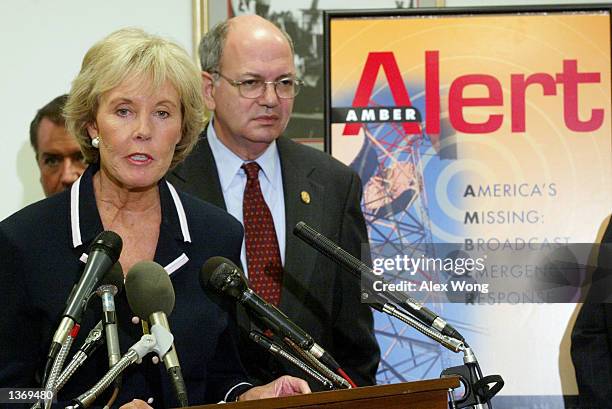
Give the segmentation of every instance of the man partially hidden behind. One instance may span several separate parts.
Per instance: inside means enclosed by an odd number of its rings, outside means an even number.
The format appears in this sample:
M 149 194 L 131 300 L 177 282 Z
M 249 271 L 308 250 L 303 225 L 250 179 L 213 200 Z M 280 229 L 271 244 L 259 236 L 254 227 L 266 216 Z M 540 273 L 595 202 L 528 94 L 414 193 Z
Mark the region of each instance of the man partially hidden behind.
M 362 244 L 368 243 L 365 221 L 360 206 L 362 190 L 358 174 L 327 154 L 297 143 L 282 135 L 286 128 L 301 81 L 297 78 L 291 39 L 269 21 L 253 14 L 230 19 L 212 28 L 200 43 L 204 102 L 213 115 L 191 156 L 168 177 L 175 186 L 225 209 L 244 224 L 245 233 L 241 259 L 252 289 L 270 303 L 276 305 L 293 321 L 307 332 L 338 361 L 341 366 L 359 386 L 374 384 L 380 353 L 373 331 L 373 318 L 369 307 L 361 302 L 359 280 L 293 235 L 294 225 L 302 220 L 336 242 L 354 256 L 360 257 Z M 264 383 L 283 373 L 304 376 L 289 366 L 274 361 L 245 336 L 241 345 L 241 358 L 250 374 Z M 239 313 L 239 322 L 246 335 L 250 326 L 243 311 Z
M 62 112 L 68 96 L 64 94 L 54 99 L 39 110 L 30 125 L 30 142 L 36 154 L 36 159 L 40 172 L 40 181 L 46 197 L 50 196 L 67 188 L 83 173 L 86 167 L 79 146 L 74 138 L 67 132 Z
M 586 299 L 577 317 L 571 336 L 571 355 L 574 366 L 579 392 L 580 409 L 607 409 L 612 408 L 612 267 L 612 218 L 610 218 L 599 248 L 597 267 L 593 273 L 591 286 Z

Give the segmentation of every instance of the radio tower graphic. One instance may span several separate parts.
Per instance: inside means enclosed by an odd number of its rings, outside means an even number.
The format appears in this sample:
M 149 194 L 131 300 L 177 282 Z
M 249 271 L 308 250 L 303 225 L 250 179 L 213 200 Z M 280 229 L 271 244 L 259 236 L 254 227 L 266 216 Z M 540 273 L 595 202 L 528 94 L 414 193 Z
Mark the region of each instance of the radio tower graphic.
M 392 258 L 398 255 L 436 257 L 432 229 L 432 216 L 426 183 L 435 184 L 435 178 L 446 164 L 457 158 L 456 144 L 447 142 L 453 139 L 452 128 L 442 120 L 440 135 L 416 134 L 407 134 L 401 123 L 371 123 L 362 125 L 363 145 L 350 166 L 357 171 L 362 179 L 364 194 L 362 207 L 368 228 L 372 258 Z M 375 313 L 375 330 L 377 339 L 381 347 L 381 363 L 377 375 L 377 383 L 393 383 L 438 377 L 443 369 L 457 364 L 458 357 L 434 341 L 422 335 L 408 325 L 381 313 Z M 429 307 L 443 316 L 459 330 L 476 331 L 480 330 L 461 321 L 450 319 L 443 311 L 445 305 L 436 293 L 429 293 L 428 298 L 424 300 Z M 415 277 L 418 281 L 427 280 L 439 281 L 436 273 L 419 271 Z M 390 281 L 400 279 L 399 275 L 384 275 Z M 368 107 L 377 107 L 383 105 L 371 100 Z M 423 122 L 420 129 L 425 129 Z

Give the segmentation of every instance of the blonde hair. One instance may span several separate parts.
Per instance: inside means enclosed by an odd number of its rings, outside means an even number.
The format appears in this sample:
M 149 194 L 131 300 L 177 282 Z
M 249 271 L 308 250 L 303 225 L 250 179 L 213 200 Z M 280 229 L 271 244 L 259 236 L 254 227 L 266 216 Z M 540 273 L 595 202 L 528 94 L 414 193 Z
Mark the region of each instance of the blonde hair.
M 68 131 L 75 136 L 88 163 L 95 163 L 99 161 L 99 151 L 92 147 L 87 125 L 95 122 L 101 96 L 127 80 L 141 81 L 143 86 L 148 84 L 156 90 L 169 80 L 179 94 L 182 115 L 181 138 L 176 146 L 170 169 L 186 158 L 197 142 L 198 136 L 204 124 L 204 114 L 201 90 L 201 73 L 184 49 L 175 43 L 135 28 L 126 28 L 114 32 L 90 48 L 84 57 L 80 72 L 74 81 L 64 111 Z

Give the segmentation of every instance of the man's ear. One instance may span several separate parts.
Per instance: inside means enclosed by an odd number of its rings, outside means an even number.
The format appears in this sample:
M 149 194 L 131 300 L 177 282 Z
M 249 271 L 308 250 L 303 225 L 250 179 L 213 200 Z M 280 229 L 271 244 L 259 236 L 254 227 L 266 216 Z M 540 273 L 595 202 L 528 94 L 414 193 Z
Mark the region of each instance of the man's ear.
M 202 78 L 202 93 L 205 106 L 209 111 L 214 111 L 216 105 L 214 98 L 214 83 L 215 79 L 211 73 L 204 71 L 201 72 Z

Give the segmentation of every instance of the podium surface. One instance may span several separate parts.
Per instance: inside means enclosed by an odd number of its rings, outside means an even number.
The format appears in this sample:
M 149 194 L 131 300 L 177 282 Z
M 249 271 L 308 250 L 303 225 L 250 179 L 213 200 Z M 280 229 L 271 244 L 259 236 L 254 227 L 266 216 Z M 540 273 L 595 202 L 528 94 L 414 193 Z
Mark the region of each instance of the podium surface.
M 314 393 L 305 395 L 299 395 L 287 397 L 264 399 L 252 401 L 228 403 L 223 405 L 222 409 L 291 409 L 295 408 L 306 409 L 312 408 L 355 409 L 448 409 L 448 390 L 459 386 L 459 377 L 449 377 L 445 378 L 385 385 L 380 385 Z M 211 405 L 193 406 L 192 409 L 219 409 L 218 403 Z

